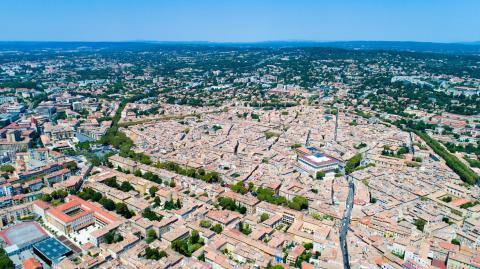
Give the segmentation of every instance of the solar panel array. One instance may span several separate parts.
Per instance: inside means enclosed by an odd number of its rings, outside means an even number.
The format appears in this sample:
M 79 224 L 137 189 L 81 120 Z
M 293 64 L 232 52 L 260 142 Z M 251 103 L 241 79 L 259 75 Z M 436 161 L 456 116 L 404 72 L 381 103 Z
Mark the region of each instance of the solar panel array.
M 63 256 L 68 254 L 71 250 L 59 241 L 54 238 L 50 238 L 45 240 L 34 245 L 34 247 L 44 255 L 44 256 L 53 261 L 57 260 Z

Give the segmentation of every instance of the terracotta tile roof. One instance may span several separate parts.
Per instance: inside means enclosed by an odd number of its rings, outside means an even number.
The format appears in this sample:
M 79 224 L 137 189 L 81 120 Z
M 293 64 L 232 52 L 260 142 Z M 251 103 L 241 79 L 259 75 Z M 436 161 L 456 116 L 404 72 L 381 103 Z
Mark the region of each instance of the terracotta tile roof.
M 117 221 L 118 219 L 117 217 L 107 212 L 91 203 L 73 195 L 66 197 L 67 202 L 55 208 L 52 208 L 47 211 L 47 213 L 55 217 L 65 223 L 67 223 L 79 218 L 88 214 L 93 213 L 95 217 L 107 223 L 111 223 Z M 74 216 L 69 216 L 63 212 L 75 206 L 79 206 L 84 211 Z
M 22 265 L 24 269 L 33 269 L 42 268 L 42 267 L 41 263 L 34 258 L 32 257 L 22 262 Z

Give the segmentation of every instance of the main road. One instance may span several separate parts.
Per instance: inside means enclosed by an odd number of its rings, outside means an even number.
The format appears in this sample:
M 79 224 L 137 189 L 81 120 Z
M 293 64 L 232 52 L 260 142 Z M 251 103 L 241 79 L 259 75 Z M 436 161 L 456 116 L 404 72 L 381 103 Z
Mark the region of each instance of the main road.
M 347 175 L 347 178 L 349 186 L 349 191 L 343 218 L 341 222 L 340 233 L 340 245 L 342 253 L 344 266 L 345 269 L 350 269 L 349 257 L 348 253 L 347 244 L 346 238 L 351 218 L 351 214 L 353 206 L 354 196 L 355 190 L 354 177 Z

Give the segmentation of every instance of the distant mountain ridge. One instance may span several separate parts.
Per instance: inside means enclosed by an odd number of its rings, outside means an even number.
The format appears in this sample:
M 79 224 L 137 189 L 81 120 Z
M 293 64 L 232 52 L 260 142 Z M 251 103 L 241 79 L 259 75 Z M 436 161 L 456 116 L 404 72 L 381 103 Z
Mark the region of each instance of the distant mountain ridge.
M 311 41 L 265 41 L 267 42 L 250 43 L 254 46 L 291 47 L 328 47 L 359 50 L 363 49 L 366 50 L 387 50 L 404 51 L 427 52 L 438 53 L 461 54 L 480 54 L 480 42 L 458 43 L 446 43 L 426 42 L 404 41 L 327 41 L 323 42 Z M 245 43 L 246 46 L 249 43 Z
M 329 47 L 353 50 L 385 50 L 402 51 L 423 52 L 453 54 L 467 54 L 480 55 L 480 41 L 473 42 L 453 43 L 420 42 L 410 41 L 313 41 L 274 41 L 252 42 L 220 42 L 198 41 L 134 41 L 112 42 L 70 42 L 48 41 L 0 41 L 0 51 L 25 50 L 46 50 L 44 49 L 56 50 L 108 49 L 149 48 L 159 46 L 210 46 L 260 48 L 309 47 Z

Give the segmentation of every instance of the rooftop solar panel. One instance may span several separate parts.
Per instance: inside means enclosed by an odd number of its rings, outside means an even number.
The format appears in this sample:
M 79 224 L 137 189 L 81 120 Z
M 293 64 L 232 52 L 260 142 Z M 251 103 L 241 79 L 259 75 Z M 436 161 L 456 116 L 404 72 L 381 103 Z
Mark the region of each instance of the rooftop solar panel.
M 47 258 L 52 261 L 56 261 L 60 258 L 66 255 L 71 252 L 71 249 L 66 246 L 59 241 L 54 238 L 49 238 L 45 240 L 34 245 L 34 249 L 35 248 L 39 251 Z

